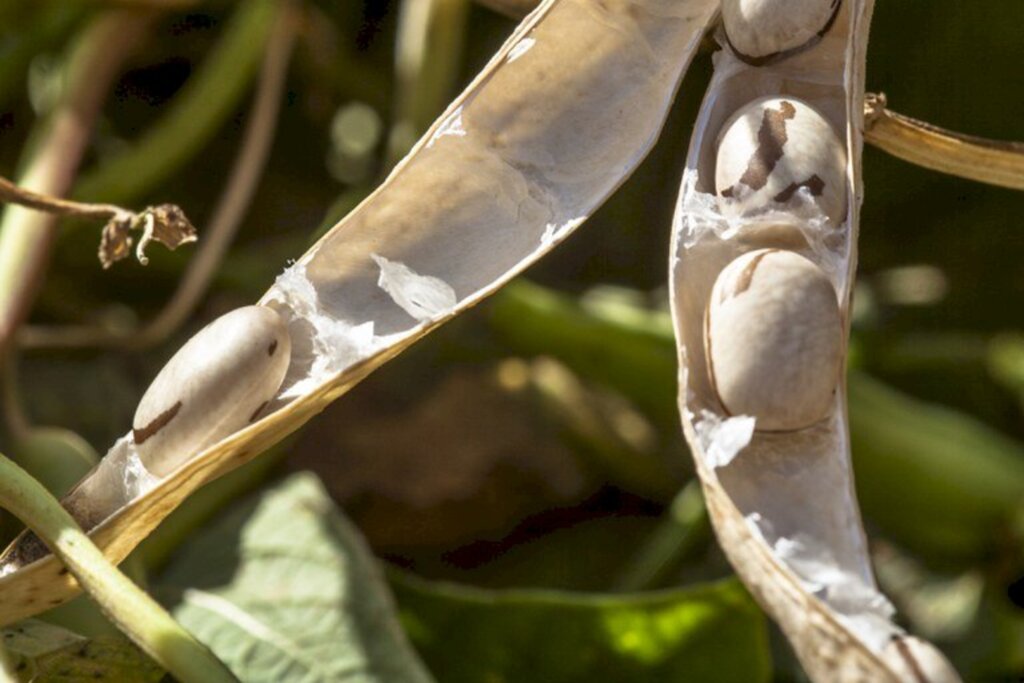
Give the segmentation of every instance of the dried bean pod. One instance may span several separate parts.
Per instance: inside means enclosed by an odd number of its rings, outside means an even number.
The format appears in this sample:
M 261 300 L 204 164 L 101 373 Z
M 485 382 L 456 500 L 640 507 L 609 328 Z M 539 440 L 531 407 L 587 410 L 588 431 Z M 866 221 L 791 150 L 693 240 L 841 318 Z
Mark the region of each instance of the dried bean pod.
M 758 66 L 772 63 L 813 46 L 830 30 L 839 12 L 841 0 L 723 0 L 722 7 L 723 22 L 728 40 L 735 54 L 746 62 Z
M 809 260 L 792 252 L 767 249 L 749 253 L 734 260 L 719 276 L 712 291 L 705 329 L 705 342 L 710 374 L 719 399 L 729 414 L 755 416 L 759 430 L 787 431 L 805 428 L 824 418 L 834 404 L 834 394 L 842 365 L 843 331 L 835 290 L 821 269 Z
M 793 215 L 809 217 L 823 212 L 835 226 L 841 224 L 846 213 L 846 155 L 844 146 L 828 121 L 811 105 L 799 99 L 769 97 L 754 101 L 737 112 L 723 127 L 716 160 L 715 179 L 720 210 L 727 216 L 749 216 L 769 210 L 787 211 Z M 808 193 L 813 203 L 804 200 Z
M 945 683 L 959 680 L 933 647 L 910 637 L 895 623 L 895 609 L 880 591 L 874 577 L 852 479 L 849 429 L 839 368 L 829 381 L 840 387 L 827 402 L 831 411 L 806 429 L 764 432 L 765 420 L 734 416 L 722 378 L 710 374 L 708 354 L 726 355 L 720 344 L 736 344 L 735 354 L 757 355 L 739 345 L 771 346 L 748 317 L 735 321 L 743 335 L 737 339 L 711 329 L 711 349 L 707 347 L 708 326 L 723 309 L 708 313 L 716 284 L 729 264 L 757 249 L 782 247 L 810 255 L 827 273 L 834 305 L 838 305 L 843 344 L 849 315 L 862 187 L 860 163 L 863 123 L 863 86 L 868 30 L 874 0 L 842 1 L 836 19 L 816 47 L 773 67 L 743 65 L 731 51 L 718 56 L 708 92 L 695 124 L 673 232 L 670 293 L 680 361 L 679 402 L 683 426 L 705 494 L 709 515 L 726 555 L 751 592 L 782 629 L 810 680 L 820 683 Z M 754 98 L 771 94 L 792 103 L 794 95 L 822 112 L 845 145 L 843 210 L 826 210 L 835 229 L 823 231 L 798 212 L 804 206 L 767 207 L 766 215 L 722 215 L 730 209 L 716 192 L 734 181 L 715 187 L 720 136 L 729 118 Z M 797 16 L 807 3 L 795 0 L 763 4 Z M 762 119 L 747 134 L 754 146 Z M 717 376 L 724 373 L 718 357 L 712 366 Z M 736 173 L 737 180 L 746 170 L 749 153 Z M 775 314 L 757 311 L 754 320 Z M 779 171 L 780 153 L 771 171 Z M 767 16 L 761 28 L 772 25 Z
M 273 309 L 261 306 L 247 306 L 228 313 L 210 323 L 189 340 L 168 362 L 144 394 L 135 413 L 132 432 L 139 457 L 146 468 L 157 476 L 166 476 L 198 452 L 256 420 L 262 410 L 279 389 L 289 364 L 290 340 L 285 323 Z
M 718 16 L 719 0 L 543 0 L 380 187 L 286 271 L 260 302 L 288 311 L 293 355 L 283 391 L 290 400 L 253 427 L 213 445 L 138 497 L 123 489 L 128 451 L 118 442 L 96 470 L 77 485 L 63 501 L 110 559 L 120 560 L 198 486 L 245 463 L 295 429 L 379 367 L 450 318 L 477 304 L 568 237 L 638 165 L 657 138 L 681 79 L 711 22 Z M 24 534 L 0 558 L 0 624 L 17 621 L 74 595 L 77 589 L 53 555 L 26 565 L 17 561 Z M 382 272 L 375 253 L 431 282 L 444 281 L 455 294 L 455 306 L 442 314 L 416 317 L 380 285 Z

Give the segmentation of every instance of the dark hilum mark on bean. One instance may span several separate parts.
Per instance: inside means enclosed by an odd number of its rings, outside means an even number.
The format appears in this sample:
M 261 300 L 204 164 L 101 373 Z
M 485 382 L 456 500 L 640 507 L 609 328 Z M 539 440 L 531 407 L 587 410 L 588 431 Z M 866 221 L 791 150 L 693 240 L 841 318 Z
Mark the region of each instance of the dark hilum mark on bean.
M 141 428 L 133 428 L 133 436 L 136 445 L 140 445 L 153 436 L 174 419 L 182 407 L 182 402 L 178 400 L 170 409 L 159 415 L 147 425 Z
M 795 118 L 796 108 L 789 101 L 782 101 L 778 110 L 765 109 L 758 133 L 758 147 L 749 159 L 747 168 L 736 184 L 722 191 L 722 197 L 733 198 L 737 191 L 736 185 L 741 183 L 756 191 L 764 187 L 779 160 L 784 156 L 784 146 L 788 140 L 786 121 Z
M 762 259 L 770 253 L 766 251 L 753 258 L 749 264 L 742 271 L 736 281 L 736 285 L 731 293 L 733 297 L 743 293 L 750 287 L 756 270 Z
M 278 341 L 274 339 L 270 344 L 268 348 L 268 356 L 273 356 L 277 349 L 278 345 Z
M 825 183 L 816 173 L 801 183 L 792 183 L 773 198 L 775 202 L 784 203 L 789 201 L 802 186 L 808 188 L 811 194 L 816 197 L 821 195 L 825 187 Z
M 257 418 L 264 408 L 269 404 L 269 400 L 263 402 L 253 413 L 249 419 L 250 424 L 256 421 Z
M 901 656 L 906 662 L 910 668 L 916 680 L 920 683 L 929 683 L 928 679 L 910 650 L 905 641 L 901 636 L 896 635 L 892 637 Z

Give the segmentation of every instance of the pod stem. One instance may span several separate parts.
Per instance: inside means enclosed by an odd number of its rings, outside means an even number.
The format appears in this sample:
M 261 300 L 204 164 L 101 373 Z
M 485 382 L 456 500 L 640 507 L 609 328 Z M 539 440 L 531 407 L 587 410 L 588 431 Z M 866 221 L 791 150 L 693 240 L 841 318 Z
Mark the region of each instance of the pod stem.
M 886 95 L 868 93 L 865 98 L 865 138 L 867 142 L 898 158 L 929 169 L 964 178 L 1011 189 L 1024 190 L 1024 143 L 993 140 L 954 132 L 898 113 L 888 109 Z
M 0 505 L 20 519 L 42 539 L 115 624 L 129 636 L 136 644 L 183 683 L 229 682 L 237 680 L 227 667 L 171 617 L 159 604 L 130 580 L 107 559 L 75 522 L 71 516 L 41 484 L 7 457 L 0 453 Z

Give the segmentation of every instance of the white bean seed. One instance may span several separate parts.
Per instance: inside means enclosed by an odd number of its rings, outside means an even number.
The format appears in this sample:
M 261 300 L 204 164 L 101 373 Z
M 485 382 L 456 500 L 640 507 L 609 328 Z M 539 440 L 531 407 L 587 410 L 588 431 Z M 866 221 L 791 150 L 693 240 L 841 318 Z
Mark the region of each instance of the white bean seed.
M 726 34 L 734 52 L 743 60 L 755 65 L 767 64 L 794 52 L 814 45 L 833 25 L 842 0 L 723 0 L 722 13 Z
M 946 657 L 934 646 L 914 636 L 899 636 L 893 638 L 882 651 L 882 657 L 892 669 L 901 676 L 901 680 L 912 681 L 926 681 L 930 683 L 961 683 L 961 679 Z
M 261 306 L 247 306 L 228 313 L 210 323 L 189 340 L 167 363 L 147 390 L 139 404 L 133 420 L 133 437 L 141 461 L 150 472 L 158 476 L 166 476 L 198 452 L 256 420 L 265 406 L 278 391 L 288 367 L 290 356 L 290 339 L 285 323 L 273 309 Z
M 757 418 L 756 429 L 768 431 L 793 431 L 809 426 L 829 415 L 842 366 L 843 332 L 835 290 L 823 271 L 808 259 L 789 251 L 763 249 L 746 254 L 733 261 L 720 274 L 713 288 L 705 322 L 705 347 L 711 381 L 724 410 L 731 415 L 749 415 Z
M 835 227 L 844 222 L 846 207 L 846 155 L 844 146 L 830 124 L 814 107 L 798 99 L 769 97 L 757 100 L 744 107 L 725 124 L 718 147 L 715 176 L 719 207 L 723 214 L 734 217 L 750 216 L 770 210 L 781 210 L 806 219 L 824 213 Z

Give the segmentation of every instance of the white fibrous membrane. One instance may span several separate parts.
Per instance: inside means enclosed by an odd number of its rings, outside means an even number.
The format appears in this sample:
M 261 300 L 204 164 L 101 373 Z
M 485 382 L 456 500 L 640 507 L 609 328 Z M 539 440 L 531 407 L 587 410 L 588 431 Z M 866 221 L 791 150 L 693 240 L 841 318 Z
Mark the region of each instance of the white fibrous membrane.
M 684 248 L 692 248 L 704 239 L 733 240 L 757 225 L 787 224 L 800 233 L 816 262 L 830 279 L 841 287 L 846 284 L 846 265 L 849 242 L 845 223 L 837 228 L 830 225 L 828 219 L 815 202 L 808 188 L 802 187 L 795 192 L 793 201 L 799 202 L 802 207 L 800 220 L 795 220 L 789 213 L 776 210 L 768 210 L 753 216 L 726 216 L 719 210 L 718 199 L 714 194 L 697 189 L 698 178 L 696 174 L 687 174 L 682 181 L 676 227 Z
M 756 419 L 750 416 L 743 416 L 724 418 L 708 410 L 703 410 L 699 419 L 693 419 L 696 433 L 701 442 L 704 457 L 710 467 L 714 468 L 723 467 L 731 463 L 750 442 L 754 432 Z
M 454 289 L 440 278 L 416 273 L 404 263 L 390 260 L 377 254 L 371 254 L 372 259 L 380 269 L 378 285 L 391 296 L 395 303 L 415 319 L 422 322 L 440 317 L 454 309 L 457 299 Z
M 540 249 L 546 249 L 558 243 L 571 233 L 574 229 L 583 223 L 586 219 L 586 216 L 570 219 L 561 224 L 555 223 L 547 223 L 541 236 L 540 245 Z
M 111 450 L 122 449 L 126 450 L 125 466 L 123 471 L 125 491 L 127 499 L 131 500 L 153 488 L 161 479 L 149 471 L 142 462 L 135 448 L 132 432 L 117 441 Z
M 289 332 L 292 338 L 293 358 L 277 401 L 269 407 L 274 410 L 290 399 L 307 394 L 320 384 L 358 361 L 368 357 L 386 343 L 386 338 L 375 337 L 373 321 L 354 325 L 327 315 L 321 309 L 317 292 L 305 273 L 305 264 L 298 263 L 290 266 L 279 276 L 266 299 L 289 321 Z

